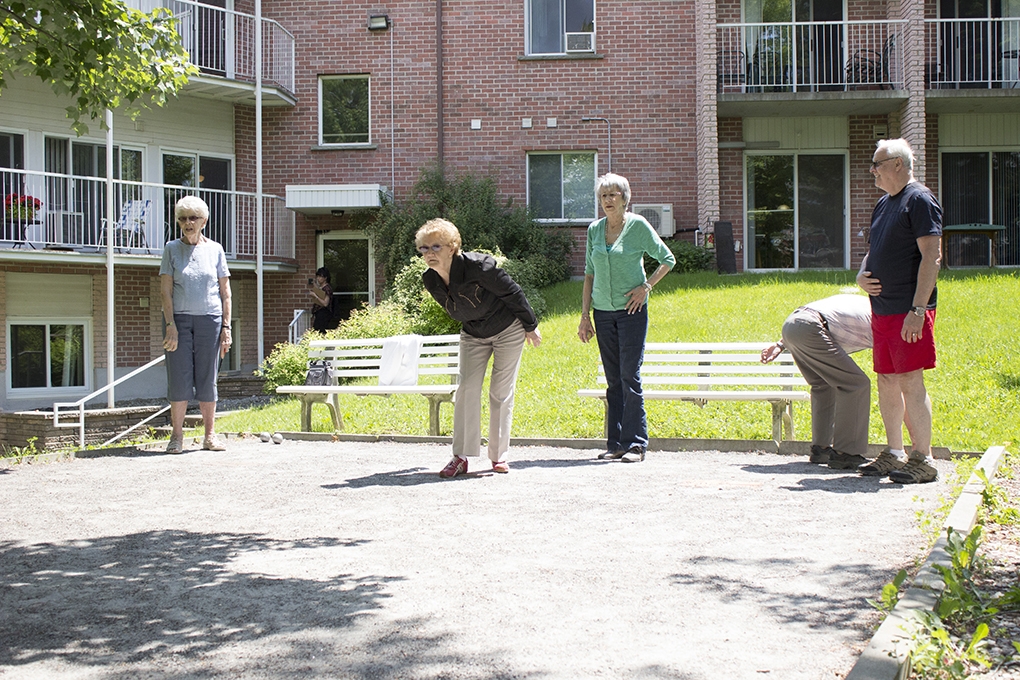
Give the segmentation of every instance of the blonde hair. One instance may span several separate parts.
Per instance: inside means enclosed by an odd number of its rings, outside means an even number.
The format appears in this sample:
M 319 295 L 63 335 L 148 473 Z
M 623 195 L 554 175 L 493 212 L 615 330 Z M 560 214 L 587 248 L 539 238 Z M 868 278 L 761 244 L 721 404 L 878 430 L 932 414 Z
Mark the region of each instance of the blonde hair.
M 209 208 L 205 201 L 197 196 L 187 195 L 178 200 L 175 206 L 175 218 L 179 218 L 185 213 L 196 214 L 205 219 L 209 218 Z
M 426 240 L 436 240 L 451 247 L 455 255 L 460 253 L 462 242 L 459 231 L 453 223 L 443 218 L 436 218 L 428 221 L 417 230 L 415 237 L 415 243 L 416 247 L 422 246 Z

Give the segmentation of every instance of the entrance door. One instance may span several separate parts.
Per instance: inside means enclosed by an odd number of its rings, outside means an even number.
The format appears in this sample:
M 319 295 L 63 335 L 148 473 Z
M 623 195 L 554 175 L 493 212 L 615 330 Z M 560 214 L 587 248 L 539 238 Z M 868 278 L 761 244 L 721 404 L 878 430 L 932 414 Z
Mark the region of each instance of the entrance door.
M 375 283 L 373 274 L 375 267 L 370 238 L 358 232 L 335 232 L 320 236 L 318 259 L 319 265 L 327 268 L 330 272 L 334 298 L 334 322 L 348 319 L 351 311 L 365 304 L 375 305 Z

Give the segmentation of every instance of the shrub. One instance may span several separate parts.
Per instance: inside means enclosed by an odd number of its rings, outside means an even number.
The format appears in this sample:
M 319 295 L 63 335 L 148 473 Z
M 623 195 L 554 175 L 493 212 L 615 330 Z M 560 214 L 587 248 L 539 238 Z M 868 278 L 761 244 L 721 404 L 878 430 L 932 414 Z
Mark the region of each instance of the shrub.
M 304 335 L 298 344 L 284 343 L 278 343 L 267 358 L 260 365 L 254 373 L 265 380 L 264 391 L 269 394 L 275 394 L 276 387 L 283 385 L 300 385 L 304 383 L 307 366 L 310 339 L 322 337 L 318 332 L 310 331 Z
M 400 306 L 393 301 L 384 301 L 375 306 L 364 306 L 358 309 L 352 310 L 349 318 L 339 324 L 338 328 L 326 332 L 325 337 L 333 339 L 380 338 L 412 332 L 413 320 Z
M 664 243 L 674 255 L 676 263 L 671 272 L 680 273 L 689 273 L 708 270 L 712 268 L 715 256 L 715 251 L 683 240 L 664 239 Z M 658 266 L 657 261 L 646 255 L 644 261 L 646 273 L 651 274 Z

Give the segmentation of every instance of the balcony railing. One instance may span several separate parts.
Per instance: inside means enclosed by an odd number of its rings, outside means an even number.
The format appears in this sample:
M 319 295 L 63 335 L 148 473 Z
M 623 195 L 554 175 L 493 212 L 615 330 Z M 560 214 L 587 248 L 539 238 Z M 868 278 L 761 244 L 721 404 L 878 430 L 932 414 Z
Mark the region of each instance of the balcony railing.
M 252 259 L 256 257 L 256 214 L 258 197 L 254 193 L 114 180 L 114 245 L 118 253 L 159 255 L 167 241 L 177 237 L 173 211 L 177 200 L 184 195 L 198 195 L 209 205 L 210 215 L 204 234 L 221 244 L 230 259 Z M 106 248 L 106 179 L 53 173 L 2 169 L 0 173 L 0 196 L 29 196 L 42 202 L 38 210 L 4 210 L 0 224 L 0 248 L 55 248 L 96 252 Z M 263 256 L 276 259 L 293 259 L 295 255 L 295 230 L 293 213 L 286 209 L 283 197 L 263 195 Z
M 926 21 L 926 78 L 929 89 L 979 88 L 984 89 L 1020 89 L 1020 18 L 988 19 L 938 19 Z
M 220 76 L 228 79 L 249 82 L 255 82 L 255 16 L 188 0 L 128 0 L 128 4 L 147 13 L 161 7 L 169 9 L 178 22 L 177 28 L 192 63 L 198 67 L 204 75 Z M 274 20 L 262 18 L 262 76 L 264 84 L 277 86 L 292 94 L 295 92 L 295 40 L 293 35 Z
M 860 89 L 902 89 L 902 41 L 897 39 L 905 23 L 901 21 L 841 21 L 837 22 L 798 22 L 717 24 L 718 54 L 718 93 L 797 92 L 842 91 Z

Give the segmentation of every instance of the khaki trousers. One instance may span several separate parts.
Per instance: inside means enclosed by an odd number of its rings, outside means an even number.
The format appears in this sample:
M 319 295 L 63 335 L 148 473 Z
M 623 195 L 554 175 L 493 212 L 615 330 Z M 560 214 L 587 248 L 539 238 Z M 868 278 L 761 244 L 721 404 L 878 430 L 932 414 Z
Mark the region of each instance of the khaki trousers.
M 516 380 L 525 341 L 525 331 L 520 321 L 516 320 L 507 329 L 490 338 L 478 338 L 462 332 L 460 348 L 460 374 L 454 409 L 453 454 L 464 457 L 479 456 L 481 443 L 481 395 L 486 369 L 491 356 L 493 360 L 489 393 L 489 412 L 488 455 L 491 461 L 503 461 L 509 447 Z

